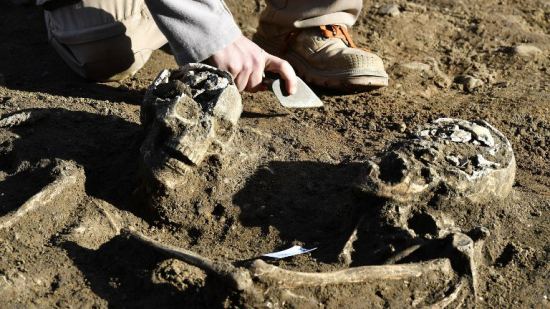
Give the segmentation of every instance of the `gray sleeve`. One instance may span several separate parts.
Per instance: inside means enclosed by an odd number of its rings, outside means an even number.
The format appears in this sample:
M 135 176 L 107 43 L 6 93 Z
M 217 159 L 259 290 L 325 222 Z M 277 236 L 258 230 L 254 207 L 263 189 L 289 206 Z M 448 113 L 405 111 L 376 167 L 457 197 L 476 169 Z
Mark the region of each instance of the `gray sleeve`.
M 145 0 L 148 7 L 155 21 L 168 40 L 175 54 L 176 60 L 180 65 L 191 62 L 199 62 L 204 60 L 234 41 L 241 33 L 231 14 L 222 0 Z

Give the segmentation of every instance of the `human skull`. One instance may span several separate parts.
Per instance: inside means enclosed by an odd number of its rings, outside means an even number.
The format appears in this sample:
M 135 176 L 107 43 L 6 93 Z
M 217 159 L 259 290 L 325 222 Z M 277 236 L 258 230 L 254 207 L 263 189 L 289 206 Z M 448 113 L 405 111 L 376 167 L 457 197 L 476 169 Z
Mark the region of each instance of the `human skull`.
M 428 205 L 430 201 L 436 198 L 448 203 L 458 204 L 462 202 L 479 205 L 506 198 L 511 191 L 515 176 L 516 164 L 511 144 L 505 136 L 489 124 L 483 121 L 472 122 L 458 119 L 440 118 L 422 127 L 411 138 L 394 143 L 384 153 L 366 162 L 364 170 L 357 185 L 358 191 L 387 201 L 380 211 L 388 224 L 400 227 L 414 235 L 414 231 L 410 228 L 412 215 L 425 219 L 423 224 L 431 224 L 433 234 L 443 236 L 450 230 L 455 229 L 453 221 L 443 212 L 439 211 Z
M 208 153 L 218 152 L 232 140 L 237 123 L 242 111 L 241 97 L 229 73 L 204 64 L 189 64 L 175 71 L 163 70 L 147 91 L 141 110 L 141 121 L 147 133 L 145 140 L 140 149 L 143 162 L 154 178 L 168 188 L 172 189 L 182 182 L 182 177 L 191 169 L 201 164 Z
M 241 97 L 229 73 L 204 64 L 190 64 L 173 71 L 166 70 L 162 71 L 147 91 L 141 109 L 141 120 L 145 129 L 146 137 L 140 149 L 142 161 L 142 171 L 144 190 L 148 208 L 163 220 L 174 222 L 184 220 L 188 212 L 189 204 L 203 192 L 209 177 L 216 174 L 220 169 L 225 149 L 230 143 L 235 132 L 238 120 L 242 112 Z
M 413 139 L 401 141 L 394 144 L 381 156 L 374 158 L 366 163 L 366 168 L 358 187 L 365 193 L 400 202 L 424 201 L 444 186 L 449 198 L 464 198 L 476 203 L 482 204 L 495 199 L 503 199 L 509 194 L 514 181 L 516 164 L 511 145 L 504 135 L 486 122 L 471 122 L 457 119 L 441 118 L 425 126 L 417 131 Z

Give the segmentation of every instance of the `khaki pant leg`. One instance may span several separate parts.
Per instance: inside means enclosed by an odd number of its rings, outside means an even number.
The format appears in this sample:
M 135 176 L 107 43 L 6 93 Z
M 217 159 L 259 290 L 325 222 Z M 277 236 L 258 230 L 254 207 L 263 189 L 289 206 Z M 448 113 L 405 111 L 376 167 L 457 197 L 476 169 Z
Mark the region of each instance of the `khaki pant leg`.
M 99 81 L 119 80 L 133 75 L 146 63 L 152 52 L 168 42 L 157 27 L 148 10 L 143 0 L 84 0 L 79 3 L 44 12 L 50 42 L 62 58 L 73 70 L 84 78 Z
M 286 28 L 301 28 L 312 27 L 331 24 L 343 24 L 351 27 L 357 19 L 362 8 L 362 0 L 267 0 L 267 7 L 262 13 L 260 20 L 263 23 L 270 24 Z

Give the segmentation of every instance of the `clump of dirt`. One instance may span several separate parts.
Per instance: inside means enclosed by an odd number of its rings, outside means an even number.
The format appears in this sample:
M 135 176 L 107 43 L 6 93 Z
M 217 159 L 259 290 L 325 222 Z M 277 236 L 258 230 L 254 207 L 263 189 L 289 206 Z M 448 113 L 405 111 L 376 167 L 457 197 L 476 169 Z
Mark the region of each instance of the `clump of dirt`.
M 351 266 L 380 264 L 407 247 L 400 231 L 378 225 L 376 213 L 380 211 L 380 200 L 355 194 L 352 185 L 361 171 L 362 162 L 388 148 L 392 142 L 410 136 L 419 126 L 439 118 L 480 119 L 490 123 L 512 142 L 518 173 L 509 197 L 479 206 L 467 201 L 429 201 L 431 207 L 445 211 L 461 229 L 469 230 L 482 225 L 490 231 L 482 251 L 477 298 L 467 292 L 464 307 L 515 307 L 548 306 L 550 214 L 550 140 L 548 4 L 541 0 L 503 1 L 402 0 L 391 2 L 367 1 L 353 32 L 355 41 L 382 56 L 390 77 L 390 87 L 373 92 L 343 95 L 316 89 L 325 105 L 322 109 L 290 110 L 282 108 L 270 92 L 242 95 L 243 111 L 232 144 L 224 155 L 224 172 L 215 174 L 216 160 L 202 162 L 200 175 L 217 175 L 202 182 L 197 199 L 172 205 L 193 215 L 168 224 L 154 219 L 142 205 L 145 197 L 140 194 L 140 148 L 146 135 L 140 122 L 140 109 L 146 90 L 162 69 L 177 67 L 167 48 L 155 52 L 151 60 L 137 75 L 119 83 L 95 84 L 76 78 L 48 44 L 40 8 L 0 3 L 0 119 L 21 111 L 41 111 L 46 116 L 28 123 L 0 129 L 0 212 L 4 215 L 14 210 L 53 180 L 48 162 L 71 161 L 84 170 L 83 185 L 65 194 L 64 198 L 28 214 L 9 228 L 0 230 L 0 303 L 7 307 L 245 307 L 248 303 L 210 274 L 203 282 L 201 274 L 138 242 L 117 235 L 118 227 L 129 226 L 168 244 L 192 250 L 208 258 L 239 263 L 295 244 L 317 249 L 311 253 L 269 263 L 291 270 L 317 272 L 345 268 L 337 258 L 362 214 L 368 214 L 357 233 Z M 430 305 L 452 292 L 451 282 L 431 276 L 396 282 L 372 282 L 297 289 L 267 295 L 264 306 L 395 307 Z M 255 29 L 263 1 L 232 1 L 227 1 L 244 33 L 250 37 Z M 419 212 L 410 217 L 409 227 L 429 238 L 436 228 L 431 218 Z M 442 250 L 437 245 L 405 262 L 413 262 Z M 391 14 L 379 13 L 385 5 L 391 5 Z M 399 211 L 387 204 L 388 211 Z

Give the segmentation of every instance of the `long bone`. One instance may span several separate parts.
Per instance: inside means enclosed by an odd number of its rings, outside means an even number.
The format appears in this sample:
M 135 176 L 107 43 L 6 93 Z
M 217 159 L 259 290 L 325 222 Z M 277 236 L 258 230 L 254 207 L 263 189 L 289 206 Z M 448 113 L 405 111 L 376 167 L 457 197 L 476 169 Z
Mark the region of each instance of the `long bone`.
M 127 228 L 121 230 L 122 234 L 126 234 L 130 237 L 169 255 L 173 256 L 189 264 L 197 267 L 221 277 L 232 287 L 240 291 L 250 291 L 252 288 L 252 281 L 249 272 L 242 268 L 238 268 L 227 262 L 219 262 L 211 260 L 196 253 L 188 250 L 169 245 L 163 244 L 136 231 Z
M 163 244 L 140 233 L 129 229 L 123 229 L 123 233 L 147 245 L 206 271 L 218 275 L 228 281 L 229 285 L 241 291 L 250 292 L 254 291 L 252 278 L 264 283 L 276 285 L 281 288 L 292 288 L 304 286 L 321 286 L 335 284 L 357 283 L 372 280 L 399 280 L 418 277 L 427 272 L 438 271 L 447 275 L 453 274 L 449 259 L 438 259 L 422 263 L 378 266 L 365 266 L 323 273 L 309 273 L 286 270 L 266 263 L 261 260 L 255 260 L 248 269 L 238 268 L 227 262 L 217 262 L 201 256 L 191 251 Z
M 423 274 L 429 272 L 438 271 L 444 274 L 451 274 L 452 270 L 449 259 L 437 259 L 425 262 L 411 264 L 389 265 L 373 265 L 357 267 L 330 272 L 316 273 L 299 272 L 287 270 L 268 264 L 261 260 L 254 261 L 250 268 L 254 277 L 263 282 L 269 283 L 274 282 L 280 287 L 285 288 L 293 288 L 305 286 L 322 286 L 335 284 L 358 283 L 373 280 L 399 280 L 419 277 Z
M 31 124 L 45 118 L 54 113 L 50 110 L 46 109 L 30 109 L 28 110 L 20 111 L 7 116 L 0 119 L 0 128 L 8 128 Z
M 70 161 L 60 161 L 62 162 L 55 168 L 59 170 L 59 174 L 56 179 L 30 198 L 21 206 L 16 210 L 0 218 L 0 230 L 11 227 L 14 224 L 29 212 L 46 205 L 51 202 L 73 186 L 77 184 L 79 180 L 84 178 L 83 169 L 78 168 L 76 164 Z

